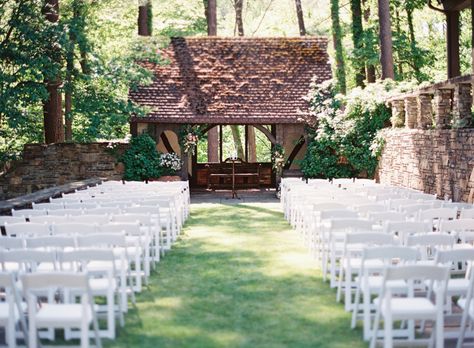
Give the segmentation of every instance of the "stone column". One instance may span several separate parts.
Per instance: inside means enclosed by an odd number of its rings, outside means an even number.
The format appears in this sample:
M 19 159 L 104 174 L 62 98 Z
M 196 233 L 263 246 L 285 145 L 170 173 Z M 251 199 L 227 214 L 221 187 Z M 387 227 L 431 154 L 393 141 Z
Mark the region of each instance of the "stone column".
M 417 99 L 416 97 L 406 97 L 405 100 L 405 127 L 410 129 L 415 128 L 417 117 L 418 110 Z
M 472 100 L 472 83 L 460 83 L 455 85 L 454 91 L 453 102 L 453 118 L 452 122 L 454 128 L 462 128 L 469 127 L 471 123 L 472 118 L 471 114 Z
M 417 100 L 418 104 L 417 105 L 417 128 L 422 129 L 427 129 L 431 127 L 433 123 L 432 117 L 433 113 L 432 108 L 432 95 L 427 93 L 423 93 L 418 96 Z
M 390 102 L 392 111 L 392 116 L 390 120 L 392 124 L 392 128 L 403 127 L 405 119 L 405 101 L 402 99 L 398 99 Z
M 435 108 L 434 106 L 436 128 L 439 129 L 447 128 L 449 124 L 451 111 L 451 103 L 452 89 L 436 89 L 434 96 L 434 100 Z

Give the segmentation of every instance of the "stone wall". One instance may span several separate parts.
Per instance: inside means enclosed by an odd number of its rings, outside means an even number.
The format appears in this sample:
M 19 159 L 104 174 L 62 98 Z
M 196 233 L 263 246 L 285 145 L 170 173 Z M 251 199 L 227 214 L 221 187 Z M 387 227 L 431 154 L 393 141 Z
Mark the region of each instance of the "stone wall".
M 407 129 L 396 129 L 385 131 L 385 138 L 386 142 L 379 165 L 378 172 L 381 183 L 418 189 L 431 194 L 436 194 L 441 198 L 449 198 L 455 201 L 473 202 L 474 196 L 474 129 L 433 130 Z
M 49 145 L 37 144 L 25 145 L 22 160 L 13 164 L 10 170 L 0 176 L 0 200 L 8 199 L 43 189 L 76 181 L 92 178 L 121 179 L 124 168 L 122 164 L 117 162 L 116 157 L 125 150 L 127 144 L 117 144 L 115 155 L 107 147 L 109 143 L 92 143 L 84 144 L 62 143 Z

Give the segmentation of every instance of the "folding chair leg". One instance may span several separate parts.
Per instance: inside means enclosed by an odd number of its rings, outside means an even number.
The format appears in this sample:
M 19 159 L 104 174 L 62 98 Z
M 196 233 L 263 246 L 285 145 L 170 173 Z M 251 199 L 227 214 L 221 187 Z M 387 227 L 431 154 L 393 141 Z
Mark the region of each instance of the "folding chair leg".
M 387 311 L 386 315 L 384 317 L 384 348 L 392 348 L 393 346 L 393 339 L 392 334 L 393 324 L 392 317 L 390 311 Z

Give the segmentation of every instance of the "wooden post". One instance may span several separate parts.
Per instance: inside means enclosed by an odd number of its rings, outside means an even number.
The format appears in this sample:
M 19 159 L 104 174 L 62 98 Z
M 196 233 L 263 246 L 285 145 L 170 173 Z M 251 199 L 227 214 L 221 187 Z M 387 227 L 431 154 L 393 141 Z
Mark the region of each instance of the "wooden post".
M 452 78 L 460 75 L 460 53 L 459 42 L 460 34 L 459 15 L 459 11 L 446 11 L 447 25 L 447 55 L 448 63 L 447 61 L 448 71 L 448 78 Z
M 219 143 L 219 127 L 215 126 L 208 131 L 207 136 L 208 146 L 207 150 L 208 158 L 208 162 L 219 162 L 219 153 L 218 149 Z
M 45 82 L 48 93 L 48 99 L 43 102 L 44 126 L 45 143 L 49 144 L 52 143 L 64 142 L 64 124 L 62 110 L 62 95 L 59 90 L 62 82 L 59 76 L 55 78 L 45 79 Z M 43 12 L 43 13 L 47 21 L 53 23 L 57 23 L 59 20 L 59 0 L 47 0 Z M 51 56 L 56 55 L 55 52 L 56 48 L 51 47 Z

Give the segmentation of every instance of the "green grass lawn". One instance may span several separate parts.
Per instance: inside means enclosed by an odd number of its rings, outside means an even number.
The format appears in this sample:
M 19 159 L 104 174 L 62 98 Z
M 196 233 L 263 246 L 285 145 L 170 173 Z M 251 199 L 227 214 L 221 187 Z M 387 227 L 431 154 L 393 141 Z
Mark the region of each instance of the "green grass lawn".
M 138 296 L 136 308 L 131 308 L 126 316 L 126 327 L 119 330 L 118 338 L 114 341 L 104 340 L 105 347 L 325 347 L 365 347 L 359 330 L 353 332 L 350 328 L 350 315 L 343 310 L 343 305 L 335 303 L 335 291 L 330 289 L 327 283 L 323 283 L 316 262 L 311 259 L 298 237 L 286 222 L 274 204 L 209 205 L 194 205 L 180 240 L 160 263 L 151 280 L 150 286 Z

